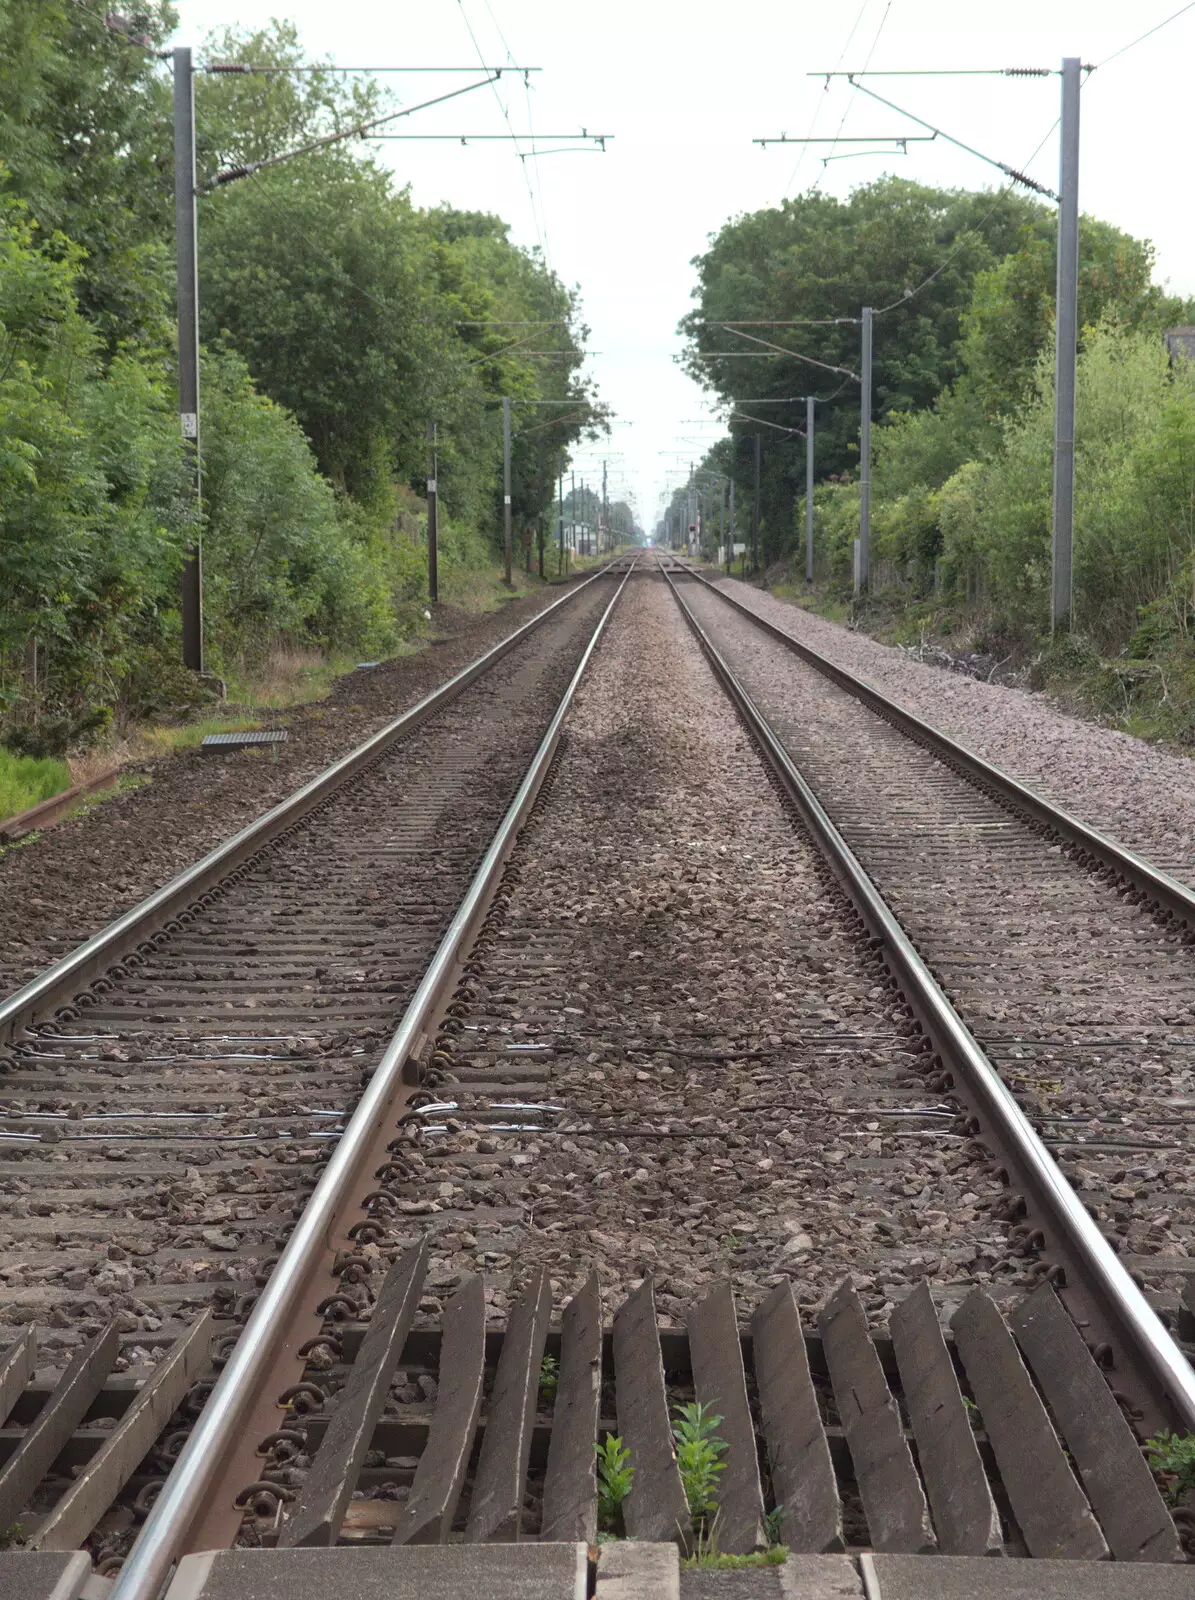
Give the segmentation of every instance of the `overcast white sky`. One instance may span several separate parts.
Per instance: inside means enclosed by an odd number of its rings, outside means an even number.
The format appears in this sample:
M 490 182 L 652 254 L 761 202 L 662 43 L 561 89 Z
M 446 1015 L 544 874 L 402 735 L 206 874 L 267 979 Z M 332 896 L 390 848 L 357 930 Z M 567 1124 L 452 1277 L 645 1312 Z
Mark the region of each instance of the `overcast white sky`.
M 542 245 L 563 280 L 580 285 L 591 338 L 590 370 L 619 417 L 608 444 L 585 448 L 577 468 L 599 476 L 602 455 L 609 457 L 612 492 L 631 492 L 649 529 L 666 483 L 719 432 L 701 392 L 676 366 L 676 322 L 690 308 L 693 258 L 729 216 L 773 204 L 815 182 L 840 195 L 888 170 L 935 185 L 981 187 L 1001 181 L 998 173 L 942 142 L 909 146 L 909 155 L 839 160 L 824 168 L 814 151 L 752 146 L 759 135 L 915 133 L 915 126 L 839 84 L 828 92 L 805 73 L 837 68 L 927 69 L 1057 65 L 1064 54 L 1099 64 L 1177 10 L 1182 0 L 1005 0 L 998 6 L 962 0 L 759 0 L 735 6 L 712 0 L 609 0 L 586 6 L 553 0 L 422 0 L 421 5 L 362 0 L 176 0 L 183 19 L 178 42 L 198 45 L 208 29 L 228 23 L 252 28 L 277 15 L 295 20 L 312 52 L 347 66 L 469 65 L 479 60 L 542 67 L 527 95 L 519 79 L 477 92 L 399 124 L 408 132 L 506 132 L 503 105 L 516 133 L 561 134 L 585 128 L 615 135 L 607 154 L 556 154 L 520 163 L 511 144 L 395 143 L 379 146 L 419 203 L 491 210 L 510 222 L 516 242 Z M 1186 69 L 1195 46 L 1195 8 L 1090 76 L 1083 95 L 1081 207 L 1156 243 L 1159 276 L 1178 292 L 1195 293 L 1195 213 L 1189 185 L 1190 115 Z M 877 79 L 878 91 L 990 156 L 1023 168 L 1057 119 L 1059 80 L 925 77 Z M 444 90 L 443 78 L 404 76 L 388 80 L 408 104 Z M 1056 135 L 1027 168 L 1037 179 L 1057 188 Z

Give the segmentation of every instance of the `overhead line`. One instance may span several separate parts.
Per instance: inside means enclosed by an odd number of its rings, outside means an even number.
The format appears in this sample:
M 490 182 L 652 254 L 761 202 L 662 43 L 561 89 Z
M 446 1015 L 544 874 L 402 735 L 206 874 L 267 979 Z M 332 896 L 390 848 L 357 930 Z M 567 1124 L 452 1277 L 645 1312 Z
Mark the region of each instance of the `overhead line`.
M 204 188 L 210 190 L 275 166 L 294 158 L 355 138 L 366 138 L 370 129 L 473 91 L 495 81 L 490 77 L 439 96 L 411 107 L 392 112 L 349 129 L 329 134 L 289 151 L 218 171 Z
M 1058 195 L 1026 174 L 997 159 L 989 157 L 925 120 L 908 111 L 851 78 L 856 88 L 865 94 L 933 132 L 935 136 L 940 137 L 982 161 L 1000 170 L 1009 178 L 1057 202 Z
M 1191 1 L 1140 36 L 1116 51 L 1096 66 L 1102 67 L 1117 59 L 1183 15 L 1195 8 L 1195 0 Z
M 424 74 L 447 73 L 457 74 L 482 70 L 493 73 L 500 77 L 503 72 L 536 73 L 543 71 L 541 67 L 523 67 L 508 63 L 504 66 L 490 66 L 482 62 L 469 66 L 343 66 L 331 63 L 289 66 L 265 65 L 219 61 L 201 64 L 201 70 L 210 73 L 233 74 L 263 74 L 268 75 L 331 72 L 402 73 Z

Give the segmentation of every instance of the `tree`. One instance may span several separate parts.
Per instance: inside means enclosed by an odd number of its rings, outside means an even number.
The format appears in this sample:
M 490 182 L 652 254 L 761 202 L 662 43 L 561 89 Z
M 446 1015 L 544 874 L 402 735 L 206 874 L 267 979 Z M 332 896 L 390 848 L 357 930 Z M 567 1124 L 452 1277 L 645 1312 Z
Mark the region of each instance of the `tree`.
M 818 393 L 818 466 L 820 476 L 838 475 L 857 463 L 858 386 L 851 374 L 859 373 L 861 306 L 900 306 L 875 324 L 873 410 L 877 418 L 926 406 L 958 375 L 960 326 L 977 275 L 1013 248 L 1025 229 L 1045 231 L 1053 222 L 1043 207 L 1014 195 L 937 190 L 887 176 L 855 190 L 846 202 L 816 192 L 728 222 L 697 261 L 696 309 L 680 323 L 690 342 L 686 357 L 688 372 L 730 407 L 785 427 L 804 428 L 804 395 Z M 766 533 L 784 542 L 803 480 L 802 453 L 767 426 L 736 419 L 731 425 L 736 475 L 743 484 L 752 482 L 755 432 L 764 438 L 761 519 Z M 791 327 L 745 327 L 737 334 L 719 325 L 729 321 L 814 324 Z M 769 345 L 795 350 L 820 365 L 779 355 Z M 918 291 L 904 306 L 905 291 Z
M 97 327 L 107 352 L 129 343 L 162 347 L 169 336 L 168 238 L 174 209 L 169 87 L 155 56 L 176 24 L 176 13 L 167 0 L 144 0 L 129 19 L 142 44 L 105 23 L 106 8 L 94 0 L 0 0 L 0 192 L 25 199 L 30 217 L 46 238 L 69 237 L 83 252 L 77 261 L 76 290 L 81 311 Z

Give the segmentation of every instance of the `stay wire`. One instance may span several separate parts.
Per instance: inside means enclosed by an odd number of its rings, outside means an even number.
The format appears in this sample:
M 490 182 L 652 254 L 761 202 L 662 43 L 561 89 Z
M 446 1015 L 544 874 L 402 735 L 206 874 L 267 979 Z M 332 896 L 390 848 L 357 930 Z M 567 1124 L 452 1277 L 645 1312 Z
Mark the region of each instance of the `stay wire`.
M 1195 8 L 1195 0 L 1189 0 L 1189 2 L 1147 31 L 1116 51 L 1101 62 L 1097 64 L 1097 69 L 1104 66 L 1117 59 L 1185 14 Z

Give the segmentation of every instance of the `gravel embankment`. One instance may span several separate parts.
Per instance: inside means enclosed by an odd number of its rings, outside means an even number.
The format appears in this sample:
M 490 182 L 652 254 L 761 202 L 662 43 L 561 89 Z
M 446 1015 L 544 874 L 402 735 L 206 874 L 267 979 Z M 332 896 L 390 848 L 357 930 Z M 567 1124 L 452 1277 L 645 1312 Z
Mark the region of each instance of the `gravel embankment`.
M 151 776 L 150 784 L 112 797 L 0 857 L 0 992 L 8 993 L 316 775 L 564 593 L 555 586 L 480 617 L 441 607 L 436 622 L 444 642 L 345 676 L 323 702 L 260 715 L 264 725 L 289 729 L 289 741 L 270 754 L 248 751 L 220 758 L 190 750 L 130 770 Z
M 401 1191 L 411 1230 L 431 1225 L 436 1236 L 430 1284 L 442 1296 L 467 1272 L 485 1271 L 493 1314 L 504 1317 L 510 1279 L 532 1263 L 549 1265 L 558 1302 L 598 1268 L 609 1308 L 651 1271 L 664 1317 L 678 1319 L 717 1276 L 730 1272 L 743 1309 L 788 1275 L 811 1310 L 849 1270 L 877 1320 L 912 1283 L 928 1277 L 948 1302 L 979 1281 L 1003 1292 L 1022 1282 L 1027 1261 L 1009 1255 L 1008 1226 L 993 1215 L 1004 1192 L 947 1123 L 909 1114 L 936 1101 L 913 1068 L 904 1018 L 815 853 L 785 813 L 663 583 L 644 579 L 630 585 L 575 705 L 554 782 L 512 858 L 506 903 L 470 960 L 476 974 L 460 990 L 463 1027 L 451 1044 L 461 1082 L 436 1090 L 459 1102 L 458 1120 L 411 1148 L 418 1167 Z M 474 1120 L 488 1104 L 515 1095 L 561 1107 L 554 1131 L 489 1133 Z
M 978 680 L 912 659 L 903 652 L 739 582 L 721 578 L 718 585 L 768 619 L 1040 793 L 1187 882 L 1195 886 L 1195 762 L 1122 732 L 1103 728 L 1059 711 L 1033 692 Z

